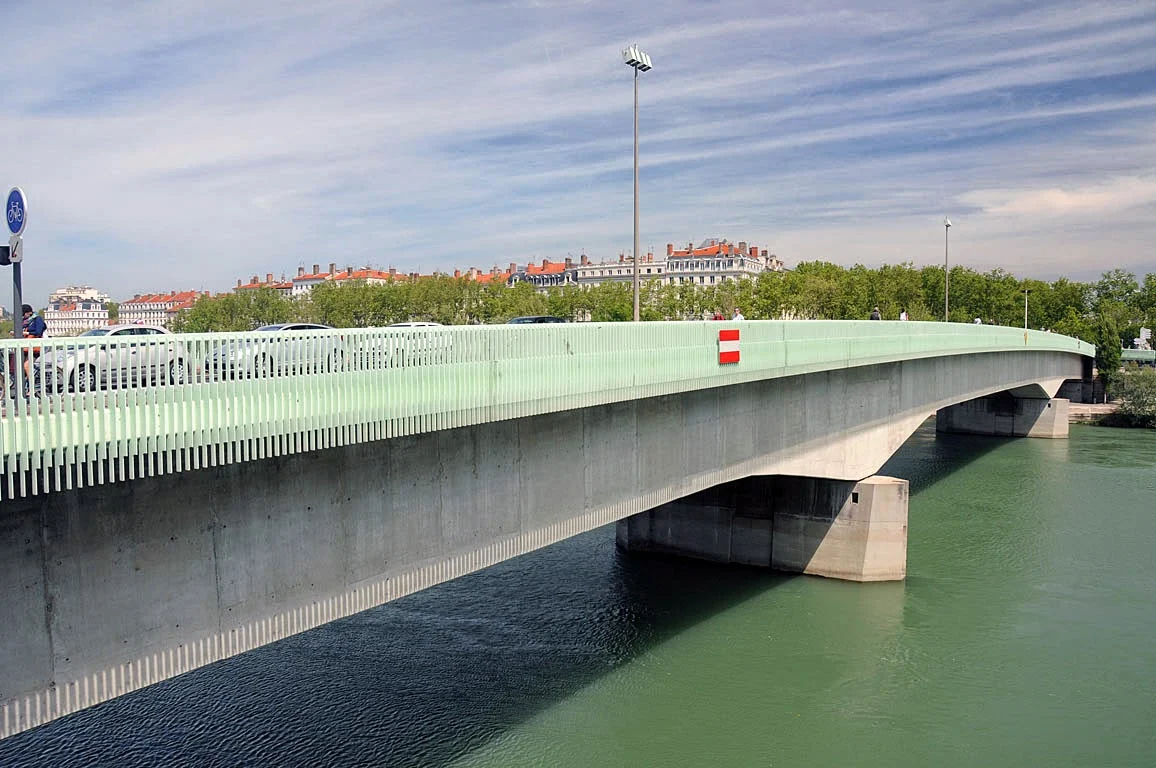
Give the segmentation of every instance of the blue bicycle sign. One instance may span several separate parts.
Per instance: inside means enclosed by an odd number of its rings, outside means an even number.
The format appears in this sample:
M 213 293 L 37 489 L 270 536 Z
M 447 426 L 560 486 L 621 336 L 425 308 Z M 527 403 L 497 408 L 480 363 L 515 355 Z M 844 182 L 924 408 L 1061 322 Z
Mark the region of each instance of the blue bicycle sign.
M 5 206 L 7 228 L 13 236 L 20 236 L 25 229 L 27 217 L 27 203 L 23 191 L 18 187 L 13 187 L 8 194 Z

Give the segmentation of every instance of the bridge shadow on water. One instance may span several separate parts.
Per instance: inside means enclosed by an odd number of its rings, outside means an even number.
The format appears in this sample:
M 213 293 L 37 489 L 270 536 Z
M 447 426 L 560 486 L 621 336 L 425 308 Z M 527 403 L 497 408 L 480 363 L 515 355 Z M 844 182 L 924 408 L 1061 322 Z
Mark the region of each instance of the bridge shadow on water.
M 173 679 L 0 742 L 0 766 L 117 766 L 446 766 L 691 627 L 797 577 L 754 569 L 657 556 L 626 555 L 615 550 L 612 525 L 375 609 Z M 933 423 L 911 438 L 931 461 L 914 459 L 904 447 L 882 472 L 910 479 L 914 493 L 998 446 L 1002 439 L 935 437 Z

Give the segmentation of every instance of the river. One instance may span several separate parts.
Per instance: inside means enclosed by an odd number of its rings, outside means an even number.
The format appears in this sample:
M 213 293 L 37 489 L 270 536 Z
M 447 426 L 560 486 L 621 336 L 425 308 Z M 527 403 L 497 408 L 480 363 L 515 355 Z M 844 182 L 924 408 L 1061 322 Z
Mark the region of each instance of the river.
M 914 435 L 882 472 L 912 481 L 907 582 L 864 585 L 617 553 L 612 526 L 130 695 L 0 742 L 0 766 L 502 766 L 1156 766 L 1156 433 L 1073 426 L 1070 440 L 937 437 L 930 422 Z

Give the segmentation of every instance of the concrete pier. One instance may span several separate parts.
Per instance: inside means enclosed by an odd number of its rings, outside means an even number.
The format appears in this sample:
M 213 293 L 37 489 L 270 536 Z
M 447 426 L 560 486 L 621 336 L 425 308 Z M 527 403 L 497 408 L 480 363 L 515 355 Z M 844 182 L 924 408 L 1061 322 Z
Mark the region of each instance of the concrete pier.
M 939 409 L 936 415 L 936 431 L 942 433 L 954 433 L 1016 437 L 1067 438 L 1069 434 L 1069 400 L 1062 398 L 1044 399 L 1016 397 L 1009 393 L 1003 392 Z
M 665 553 L 729 563 L 735 563 L 861 582 L 905 579 L 908 505 L 908 481 L 876 475 L 858 482 L 787 476 L 754 476 L 720 485 L 617 522 L 617 543 L 623 550 Z

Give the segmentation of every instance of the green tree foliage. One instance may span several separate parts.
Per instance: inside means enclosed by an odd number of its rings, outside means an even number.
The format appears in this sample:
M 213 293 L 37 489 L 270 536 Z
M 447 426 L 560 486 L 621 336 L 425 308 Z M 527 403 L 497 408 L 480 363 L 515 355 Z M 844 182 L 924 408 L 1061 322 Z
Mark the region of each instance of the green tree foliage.
M 1118 389 L 1120 400 L 1117 412 L 1118 417 L 1128 426 L 1156 428 L 1156 368 L 1137 368 L 1134 364 L 1129 366 Z
M 110 324 L 116 324 L 119 320 L 119 303 L 110 301 L 105 303 L 104 306 L 108 313 L 108 320 Z
M 1107 392 L 1113 393 L 1115 383 L 1120 379 L 1119 371 L 1122 357 L 1118 331 L 1115 318 L 1111 313 L 1099 317 L 1096 327 L 1096 366 L 1103 381 Z
M 568 286 L 539 292 L 526 282 L 508 286 L 443 276 L 378 284 L 353 281 L 320 284 L 310 296 L 296 301 L 267 288 L 201 299 L 178 318 L 177 329 L 188 331 L 246 330 L 265 323 L 306 320 L 344 327 L 384 326 L 396 322 L 421 320 L 450 324 L 502 323 L 515 316 L 549 314 L 574 320 L 627 321 L 633 318 L 633 293 L 630 283 L 606 283 L 593 287 Z M 728 318 L 737 306 L 748 319 L 866 319 L 875 305 L 887 320 L 895 320 L 905 308 L 913 321 L 942 320 L 944 279 L 943 268 L 929 265 L 918 269 L 909 263 L 870 268 L 858 265 L 848 268 L 821 261 L 803 262 L 790 272 L 767 272 L 753 280 L 716 284 L 665 284 L 655 279 L 641 283 L 640 306 L 642 320 L 694 320 L 720 312 Z M 1028 289 L 1028 326 L 1077 337 L 1107 348 L 1130 343 L 1141 325 L 1156 327 L 1156 274 L 1148 274 L 1142 282 L 1123 270 L 1108 271 L 1096 283 L 1080 283 L 1061 278 L 1052 282 L 1018 278 L 999 269 L 981 273 L 958 265 L 951 270 L 951 320 L 966 323 L 979 316 L 985 323 L 1023 326 L 1024 289 Z M 1103 359 L 1101 370 L 1115 370 L 1110 359 Z
M 258 288 L 213 297 L 201 296 L 191 308 L 180 313 L 174 322 L 174 330 L 181 332 L 208 332 L 245 331 L 267 324 L 287 322 L 299 316 L 300 308 L 291 300 L 282 296 L 272 288 Z

